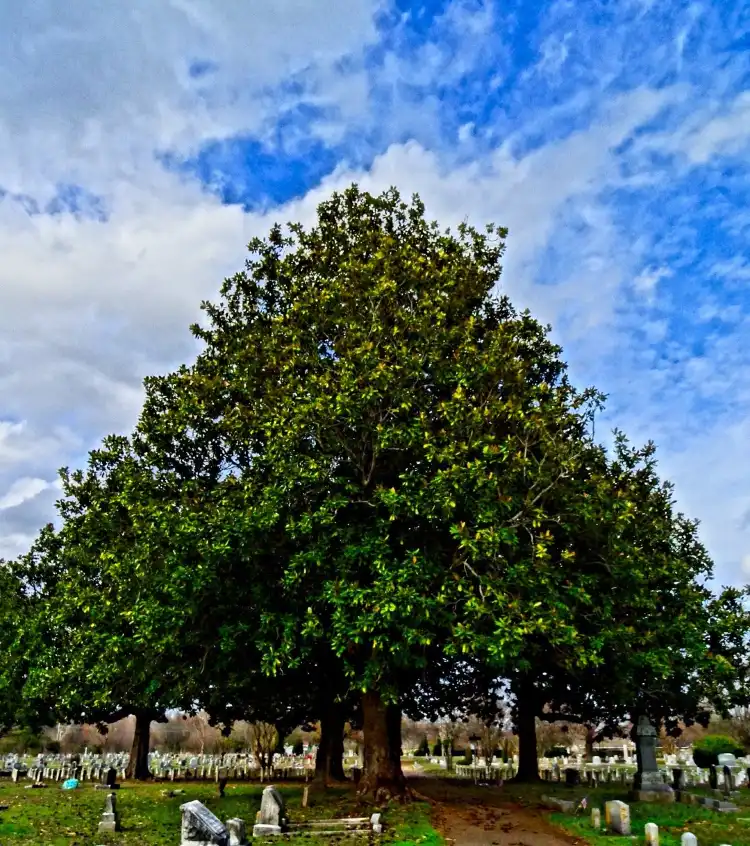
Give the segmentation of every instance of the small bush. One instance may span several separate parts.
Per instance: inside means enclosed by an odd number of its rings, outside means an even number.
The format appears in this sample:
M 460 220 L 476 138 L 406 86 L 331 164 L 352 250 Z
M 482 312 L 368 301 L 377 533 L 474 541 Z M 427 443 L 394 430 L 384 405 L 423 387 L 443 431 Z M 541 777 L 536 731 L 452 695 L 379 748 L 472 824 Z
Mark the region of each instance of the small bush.
M 566 749 L 562 747 L 552 747 L 545 752 L 543 757 L 550 759 L 553 758 L 562 757 L 568 754 Z
M 300 756 L 304 755 L 305 748 L 304 747 L 304 743 L 301 738 L 294 743 L 293 748 L 293 754 L 296 756 Z
M 429 747 L 428 740 L 425 735 L 415 753 L 415 755 L 421 757 L 425 757 L 429 755 Z
M 721 735 L 708 735 L 695 743 L 693 749 L 693 759 L 698 767 L 706 768 L 718 765 L 718 755 L 730 753 L 736 756 L 741 756 L 744 750 L 733 738 Z
M 467 765 L 471 765 L 473 761 L 473 754 L 471 748 L 467 747 L 464 753 L 464 757 L 463 758 L 462 763 Z

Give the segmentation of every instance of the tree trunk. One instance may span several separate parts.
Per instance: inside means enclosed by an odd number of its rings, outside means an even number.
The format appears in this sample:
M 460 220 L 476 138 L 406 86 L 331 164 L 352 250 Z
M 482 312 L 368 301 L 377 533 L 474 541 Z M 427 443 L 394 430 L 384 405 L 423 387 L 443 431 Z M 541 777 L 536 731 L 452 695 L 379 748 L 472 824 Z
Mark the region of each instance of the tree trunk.
M 364 740 L 364 770 L 359 787 L 359 795 L 371 794 L 377 802 L 394 797 L 402 801 L 408 797 L 409 793 L 401 766 L 400 755 L 400 709 L 396 706 L 386 706 L 377 690 L 370 690 L 362 695 L 362 705 Z M 396 714 L 398 714 L 398 739 L 396 739 Z
M 332 703 L 328 713 L 327 726 L 328 741 L 327 746 L 327 774 L 333 781 L 345 781 L 345 776 L 343 766 L 344 744 L 344 727 L 345 723 L 343 707 L 341 703 Z
M 594 749 L 593 745 L 596 734 L 596 729 L 593 727 L 587 727 L 585 742 L 585 759 L 588 763 L 593 761 Z
M 334 781 L 342 781 L 346 779 L 343 767 L 343 755 L 344 751 L 343 738 L 345 721 L 343 704 L 335 702 L 328 702 L 325 707 L 321 716 L 320 725 L 321 735 L 316 756 L 315 771 L 315 780 L 325 783 L 330 779 Z
M 519 744 L 519 762 L 516 781 L 528 783 L 540 781 L 537 752 L 536 721 L 536 695 L 533 680 L 529 675 L 524 674 L 520 678 L 515 689 L 517 714 L 516 721 Z
M 137 712 L 135 729 L 129 762 L 126 771 L 126 777 L 138 780 L 147 780 L 151 777 L 148 764 L 148 757 L 150 742 L 151 713 L 143 712 Z

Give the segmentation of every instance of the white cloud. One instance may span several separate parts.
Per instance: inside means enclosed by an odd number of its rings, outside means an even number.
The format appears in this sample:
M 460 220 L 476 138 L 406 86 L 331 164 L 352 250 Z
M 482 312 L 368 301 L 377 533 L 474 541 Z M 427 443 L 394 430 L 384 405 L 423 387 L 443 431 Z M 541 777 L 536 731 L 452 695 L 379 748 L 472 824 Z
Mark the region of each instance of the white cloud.
M 242 0 L 167 0 L 158 4 L 145 0 L 118 0 L 82 7 L 43 0 L 30 4 L 3 3 L 0 16 L 0 185 L 36 195 L 58 180 L 87 178 L 87 188 L 106 189 L 108 179 L 131 176 L 159 147 L 189 147 L 204 139 L 258 128 L 296 101 L 295 96 L 278 91 L 278 85 L 303 72 L 305 85 L 315 87 L 317 74 L 326 74 L 342 56 L 359 51 L 376 37 L 374 16 L 379 0 L 350 0 L 331 14 L 322 14 L 316 0 L 267 0 L 248 4 Z M 215 62 L 215 68 L 199 80 L 188 77 L 189 63 L 197 60 Z
M 4 495 L 0 496 L 0 511 L 17 507 L 23 503 L 34 498 L 44 491 L 54 486 L 54 483 L 49 483 L 42 479 L 24 477 L 16 480 L 9 488 Z

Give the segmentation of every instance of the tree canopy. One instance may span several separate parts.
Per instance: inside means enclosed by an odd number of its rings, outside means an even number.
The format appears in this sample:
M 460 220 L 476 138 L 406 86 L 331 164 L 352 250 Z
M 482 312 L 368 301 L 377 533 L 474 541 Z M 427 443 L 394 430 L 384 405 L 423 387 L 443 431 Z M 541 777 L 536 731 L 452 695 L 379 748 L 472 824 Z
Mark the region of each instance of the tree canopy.
M 224 282 L 218 302 L 202 304 L 207 322 L 192 329 L 204 347 L 194 363 L 147 381 L 144 408 L 132 437 L 107 439 L 84 472 L 63 473 L 62 528 L 46 530 L 15 572 L 39 607 L 37 648 L 25 689 L 43 699 L 55 690 L 61 711 L 91 715 L 122 708 L 153 713 L 167 707 L 207 707 L 217 720 L 252 715 L 271 723 L 323 714 L 336 735 L 355 700 L 365 732 L 365 790 L 403 794 L 398 731 L 401 707 L 440 709 L 445 678 L 467 666 L 486 683 L 486 697 L 469 697 L 477 708 L 490 709 L 496 679 L 507 679 L 516 695 L 516 719 L 525 749 L 536 717 L 550 707 L 580 720 L 611 720 L 638 709 L 664 720 L 696 715 L 706 700 L 726 704 L 746 697 L 746 611 L 739 591 L 715 597 L 703 584 L 712 567 L 692 522 L 675 512 L 671 490 L 656 475 L 652 445 L 633 450 L 621 436 L 612 454 L 594 441 L 592 422 L 604 399 L 596 390 L 574 388 L 550 331 L 497 292 L 507 231 L 490 224 L 483 233 L 464 223 L 453 234 L 428 221 L 420 199 L 404 202 L 394 188 L 376 197 L 352 187 L 321 204 L 314 226 L 278 226 L 250 243 L 246 269 Z M 537 773 L 534 760 L 524 758 L 522 776 Z

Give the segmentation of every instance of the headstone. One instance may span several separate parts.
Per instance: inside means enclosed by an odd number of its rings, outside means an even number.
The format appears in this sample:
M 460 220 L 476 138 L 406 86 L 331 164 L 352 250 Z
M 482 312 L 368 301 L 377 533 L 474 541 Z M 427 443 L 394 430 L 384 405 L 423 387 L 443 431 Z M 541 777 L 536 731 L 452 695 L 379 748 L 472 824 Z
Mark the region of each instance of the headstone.
M 11 772 L 11 776 L 13 783 L 17 783 L 19 779 L 19 771 L 18 769 L 14 767 Z
M 696 837 L 693 833 L 686 832 L 682 834 L 680 842 L 681 846 L 698 846 L 698 842 Z
M 120 830 L 120 826 L 119 817 L 116 810 L 116 794 L 111 793 L 106 796 L 105 803 L 105 808 L 100 822 L 98 828 L 98 832 L 116 832 Z
M 657 732 L 647 716 L 640 715 L 636 731 L 636 753 L 638 769 L 634 781 L 634 798 L 639 801 L 659 801 L 674 802 L 674 790 L 665 783 L 656 761 L 656 740 Z
M 647 823 L 645 826 L 645 842 L 646 846 L 659 846 L 659 833 L 658 826 L 654 823 Z
M 626 836 L 630 836 L 630 807 L 616 798 L 612 803 L 609 814 L 610 816 L 610 827 L 615 834 L 620 834 Z
M 565 768 L 565 782 L 567 786 L 575 786 L 580 784 L 580 773 L 578 769 L 572 768 Z
M 734 790 L 734 778 L 732 770 L 729 765 L 724 764 L 723 769 L 723 783 L 724 793 L 728 795 Z
M 381 817 L 381 813 L 373 813 L 370 820 L 371 828 L 372 832 L 376 834 L 382 833 L 382 824 L 380 821 Z
M 619 800 L 613 800 L 606 803 L 609 830 L 615 833 L 626 836 L 630 836 L 630 815 L 629 806 L 625 803 Z
M 227 829 L 212 812 L 196 799 L 181 806 L 182 817 L 181 846 L 229 846 L 229 835 Z
M 283 798 L 277 789 L 270 784 L 263 791 L 261 802 L 261 808 L 253 832 L 254 837 L 280 833 L 285 830 L 288 823 L 288 819 Z
M 737 760 L 736 756 L 732 753 L 721 753 L 717 755 L 718 761 L 718 765 L 722 767 L 727 766 L 734 766 L 737 764 Z
M 227 821 L 226 825 L 229 836 L 229 846 L 246 846 L 247 842 L 246 835 L 246 829 L 245 820 L 238 818 L 234 818 Z
M 715 791 L 718 787 L 718 778 L 717 769 L 715 765 L 711 765 L 709 769 L 709 786 Z
M 593 829 L 598 831 L 601 827 L 601 812 L 599 808 L 592 808 L 591 813 L 591 824 Z

